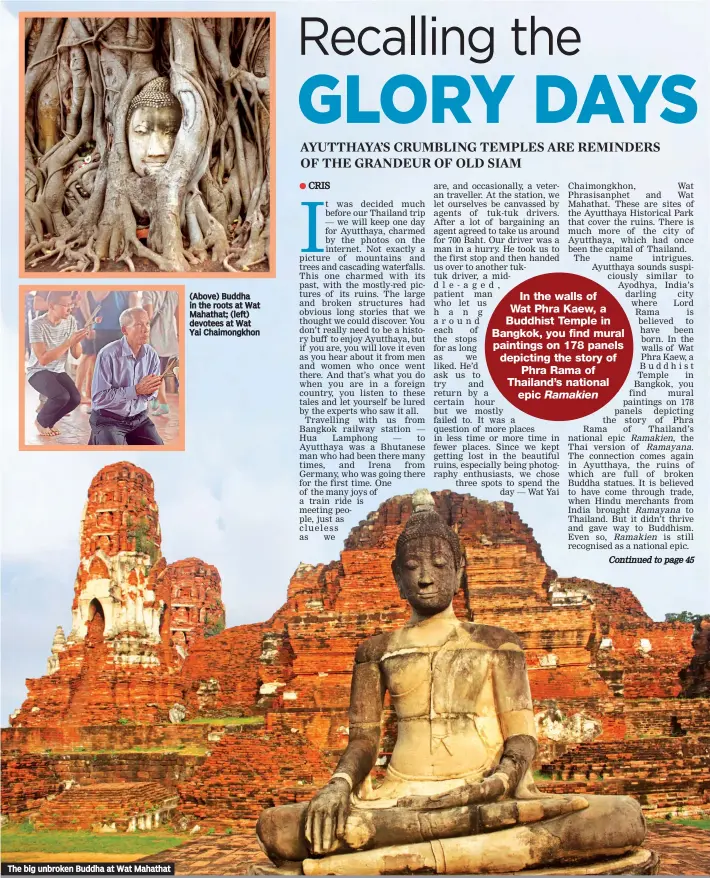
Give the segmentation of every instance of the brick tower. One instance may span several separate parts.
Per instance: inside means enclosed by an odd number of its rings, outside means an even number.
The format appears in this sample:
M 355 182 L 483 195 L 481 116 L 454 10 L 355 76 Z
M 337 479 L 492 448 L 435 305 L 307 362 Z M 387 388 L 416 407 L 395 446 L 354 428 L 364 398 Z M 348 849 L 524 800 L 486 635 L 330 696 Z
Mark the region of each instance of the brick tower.
M 144 469 L 122 461 L 102 468 L 91 482 L 80 525 L 80 560 L 74 587 L 71 630 L 66 637 L 60 626 L 55 633 L 45 676 L 27 680 L 28 698 L 10 720 L 14 726 L 97 725 L 124 722 L 165 722 L 173 705 L 184 703 L 184 689 L 180 669 L 192 645 L 225 625 L 220 580 L 216 569 L 195 558 L 168 565 L 162 555 L 159 517 L 152 478 Z
M 171 610 L 169 626 L 171 643 L 181 657 L 185 658 L 193 645 L 205 636 L 209 637 L 225 629 L 225 610 L 221 598 L 221 580 L 216 568 L 196 558 L 189 558 L 169 565 L 160 576 L 161 585 L 168 596 Z

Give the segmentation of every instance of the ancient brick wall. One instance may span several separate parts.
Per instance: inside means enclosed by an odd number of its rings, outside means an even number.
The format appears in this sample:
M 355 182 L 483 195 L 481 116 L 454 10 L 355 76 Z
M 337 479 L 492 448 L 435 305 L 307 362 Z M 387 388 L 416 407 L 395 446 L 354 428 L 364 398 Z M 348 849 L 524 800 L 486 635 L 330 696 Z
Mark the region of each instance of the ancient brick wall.
M 653 737 L 710 735 L 710 700 L 698 698 L 681 698 L 677 699 L 659 698 L 644 698 L 624 701 L 624 710 L 628 739 L 637 739 Z
M 170 708 L 183 700 L 184 688 L 177 673 L 171 673 L 159 667 L 115 666 L 104 647 L 93 647 L 82 644 L 67 649 L 67 661 L 62 663 L 58 672 L 50 676 L 27 680 L 28 696 L 21 709 L 11 720 L 12 726 L 31 727 L 44 727 L 63 723 L 80 725 L 105 724 L 111 725 L 122 722 L 166 722 Z
M 168 821 L 177 808 L 178 797 L 160 784 L 148 781 L 138 782 L 106 783 L 87 786 L 73 785 L 53 799 L 42 803 L 33 818 L 33 826 L 38 829 L 65 830 L 76 831 L 81 829 L 99 831 L 108 826 L 110 831 L 124 832 L 139 829 L 152 829 Z
M 648 814 L 661 815 L 669 811 L 679 810 L 701 812 L 707 809 L 710 792 L 710 737 L 703 736 L 663 738 L 655 736 L 646 740 L 607 742 L 594 742 L 577 745 L 542 767 L 542 771 L 553 776 L 553 780 L 540 782 L 540 786 L 544 791 L 558 793 L 587 792 L 591 794 L 622 794 L 636 796 Z
M 182 670 L 186 706 L 190 716 L 199 715 L 207 716 L 248 715 L 259 712 L 257 706 L 259 687 L 259 658 L 262 652 L 263 624 L 235 626 L 212 637 L 204 639 L 193 647 Z
M 605 621 L 624 620 L 637 624 L 646 623 L 653 624 L 651 618 L 647 615 L 639 601 L 629 589 L 622 587 L 616 587 L 586 579 L 573 577 L 559 580 L 560 584 L 569 589 L 580 589 L 588 593 L 592 598 L 596 607 L 596 615 L 602 625 Z
M 21 819 L 38 809 L 47 796 L 60 793 L 68 781 L 84 784 L 149 781 L 160 784 L 168 790 L 175 791 L 179 783 L 192 777 L 197 769 L 207 759 L 206 755 L 124 751 L 113 753 L 35 753 L 12 756 L 3 755 L 2 762 L 3 792 L 2 813 L 12 819 Z
M 153 749 L 162 748 L 168 749 L 208 744 L 208 738 L 214 728 L 207 724 L 123 724 L 88 726 L 65 724 L 42 727 L 14 727 L 2 729 L 2 751 L 6 756 L 22 753 L 42 753 L 49 751 L 55 753 L 98 750 L 121 751 L 137 748 Z
M 55 761 L 42 754 L 34 753 L 22 754 L 18 756 L 8 756 L 3 750 L 2 759 L 2 813 L 10 819 L 21 819 L 29 813 L 37 809 L 47 796 L 57 794 L 61 787 L 61 779 L 56 769 Z
M 189 781 L 178 785 L 181 803 L 179 812 L 206 825 L 227 825 L 242 824 L 251 832 L 263 808 L 310 798 L 328 779 L 332 771 L 324 762 L 320 751 L 310 743 L 302 733 L 288 729 L 260 729 L 246 726 L 228 729 L 200 768 Z

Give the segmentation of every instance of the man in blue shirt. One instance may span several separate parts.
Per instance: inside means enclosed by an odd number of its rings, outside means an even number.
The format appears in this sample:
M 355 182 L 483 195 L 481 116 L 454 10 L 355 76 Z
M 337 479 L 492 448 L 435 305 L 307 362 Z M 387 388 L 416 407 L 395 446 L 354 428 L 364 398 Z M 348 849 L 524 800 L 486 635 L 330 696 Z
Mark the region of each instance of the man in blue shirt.
M 92 384 L 92 410 L 90 421 L 92 429 L 89 445 L 164 445 L 163 441 L 147 413 L 149 401 L 156 398 L 162 380 L 158 354 L 149 344 L 150 324 L 148 314 L 141 308 L 135 307 L 122 311 L 119 320 L 123 338 L 109 343 L 98 352 Z

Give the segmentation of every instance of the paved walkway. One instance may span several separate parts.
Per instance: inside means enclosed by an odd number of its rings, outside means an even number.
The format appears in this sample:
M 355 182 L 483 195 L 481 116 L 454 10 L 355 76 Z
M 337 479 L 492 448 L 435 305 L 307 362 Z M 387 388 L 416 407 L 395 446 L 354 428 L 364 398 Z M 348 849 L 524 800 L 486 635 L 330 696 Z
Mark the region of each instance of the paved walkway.
M 81 405 L 57 423 L 56 428 L 62 432 L 57 437 L 44 437 L 39 435 L 34 423 L 39 402 L 39 395 L 30 385 L 26 383 L 24 403 L 25 407 L 24 428 L 25 444 L 49 448 L 60 445 L 69 445 L 74 446 L 87 445 L 90 435 L 89 406 Z M 179 397 L 174 394 L 168 394 L 168 402 L 171 412 L 167 415 L 151 415 L 153 421 L 166 446 L 176 443 L 179 437 Z
M 268 863 L 253 837 L 217 835 L 203 835 L 176 848 L 141 859 L 141 863 L 175 862 L 177 875 L 239 875 L 250 874 L 250 866 Z M 710 831 L 670 824 L 666 825 L 653 824 L 649 829 L 644 846 L 657 852 L 661 858 L 660 875 L 710 875 Z

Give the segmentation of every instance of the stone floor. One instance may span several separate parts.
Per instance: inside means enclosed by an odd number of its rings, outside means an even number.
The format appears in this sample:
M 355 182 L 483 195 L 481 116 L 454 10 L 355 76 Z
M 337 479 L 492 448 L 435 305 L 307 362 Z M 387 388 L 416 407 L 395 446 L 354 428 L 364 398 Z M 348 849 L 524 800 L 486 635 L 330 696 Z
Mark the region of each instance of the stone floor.
M 260 849 L 254 835 L 214 835 L 201 835 L 201 836 L 185 843 L 179 847 L 148 856 L 136 861 L 142 863 L 157 863 L 174 862 L 176 875 L 249 875 L 251 865 L 268 865 L 269 861 Z
M 710 875 L 710 830 L 689 827 L 668 823 L 649 826 L 645 846 L 657 851 L 661 857 L 661 868 L 659 874 L 670 875 Z
M 254 840 L 244 836 L 203 835 L 181 846 L 141 859 L 141 863 L 175 862 L 177 875 L 240 875 L 249 874 L 250 866 L 269 863 Z M 710 875 L 710 831 L 684 826 L 655 824 L 650 826 L 644 846 L 657 852 L 661 858 L 660 875 Z
M 67 416 L 59 421 L 56 427 L 62 433 L 57 437 L 43 437 L 38 434 L 34 423 L 39 402 L 39 395 L 28 383 L 25 390 L 24 437 L 26 445 L 50 448 L 56 446 L 76 446 L 87 445 L 90 435 L 89 406 L 81 405 Z M 153 421 L 166 446 L 177 445 L 179 438 L 179 397 L 175 394 L 168 394 L 169 415 L 152 415 Z

